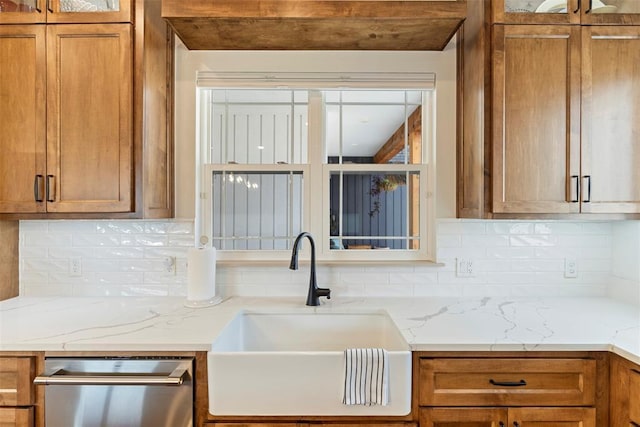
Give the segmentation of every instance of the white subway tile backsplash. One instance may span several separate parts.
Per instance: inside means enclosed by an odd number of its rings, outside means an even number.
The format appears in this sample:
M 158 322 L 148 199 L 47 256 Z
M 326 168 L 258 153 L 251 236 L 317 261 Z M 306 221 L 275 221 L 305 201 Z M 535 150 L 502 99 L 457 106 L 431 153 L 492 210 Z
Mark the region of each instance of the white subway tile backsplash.
M 607 284 L 612 280 L 612 254 L 616 244 L 612 224 L 607 222 L 551 221 L 494 221 L 443 219 L 437 225 L 438 265 L 413 264 L 401 265 L 320 265 L 317 271 L 319 286 L 331 287 L 333 296 L 369 296 L 392 297 L 428 296 L 494 296 L 607 295 Z M 20 291 L 22 295 L 127 296 L 185 296 L 187 291 L 187 250 L 194 245 L 194 223 L 188 220 L 146 221 L 22 221 L 20 228 Z M 308 264 L 301 263 L 300 271 L 289 271 L 284 263 L 272 266 L 237 266 L 219 263 L 216 276 L 218 294 L 222 296 L 306 296 L 309 270 Z M 637 280 L 618 279 L 614 293 L 618 295 L 637 294 Z M 463 257 L 473 261 L 474 269 L 473 277 L 461 277 L 456 274 L 456 259 Z M 563 277 L 566 257 L 575 258 L 578 264 L 578 278 Z M 71 258 L 80 258 L 82 269 L 80 277 L 71 276 L 69 266 Z M 165 257 L 174 257 L 175 271 L 166 272 Z
M 150 234 L 133 234 L 131 235 L 126 235 L 122 236 L 121 241 L 122 246 L 128 246 L 145 247 L 149 246 L 154 247 L 168 247 L 168 238 L 166 235 Z
M 116 235 L 88 234 L 73 234 L 72 241 L 72 246 L 77 247 L 101 247 L 120 246 L 121 242 L 120 236 Z
M 111 221 L 107 222 L 98 222 L 96 226 L 97 233 L 106 233 L 129 234 L 137 234 L 144 233 L 145 229 L 145 225 L 141 222 L 125 221 Z

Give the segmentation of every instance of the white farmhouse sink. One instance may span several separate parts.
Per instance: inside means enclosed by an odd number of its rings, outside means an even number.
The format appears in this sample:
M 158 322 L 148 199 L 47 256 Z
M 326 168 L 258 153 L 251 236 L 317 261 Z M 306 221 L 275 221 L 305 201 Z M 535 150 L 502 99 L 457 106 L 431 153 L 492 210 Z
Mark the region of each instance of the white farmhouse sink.
M 411 409 L 411 353 L 408 345 L 393 322 L 384 311 L 361 313 L 319 313 L 311 311 L 278 313 L 242 311 L 228 324 L 213 344 L 208 356 L 209 412 L 216 415 L 407 415 Z M 389 372 L 389 405 L 342 405 L 344 381 L 344 349 L 349 348 L 361 348 L 378 347 L 388 350 Z

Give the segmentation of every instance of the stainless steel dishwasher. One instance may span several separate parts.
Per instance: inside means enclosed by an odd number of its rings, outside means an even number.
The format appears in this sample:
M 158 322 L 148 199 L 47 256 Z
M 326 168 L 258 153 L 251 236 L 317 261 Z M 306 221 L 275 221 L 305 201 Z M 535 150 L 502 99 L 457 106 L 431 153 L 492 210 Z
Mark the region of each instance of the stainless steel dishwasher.
M 45 415 L 46 427 L 191 427 L 193 423 L 193 405 L 192 358 L 160 358 L 138 357 L 116 358 L 69 358 L 47 357 L 45 361 L 45 372 L 35 378 L 34 385 L 45 385 Z

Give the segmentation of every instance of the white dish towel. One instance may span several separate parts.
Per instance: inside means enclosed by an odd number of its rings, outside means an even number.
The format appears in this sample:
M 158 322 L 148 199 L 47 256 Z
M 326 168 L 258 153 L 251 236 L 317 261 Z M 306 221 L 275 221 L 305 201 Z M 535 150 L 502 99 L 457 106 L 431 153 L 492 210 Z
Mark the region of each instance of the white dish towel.
M 389 398 L 388 363 L 388 355 L 386 350 L 379 348 L 351 348 L 344 351 L 345 368 L 343 405 L 365 405 L 369 406 L 374 405 L 388 405 Z

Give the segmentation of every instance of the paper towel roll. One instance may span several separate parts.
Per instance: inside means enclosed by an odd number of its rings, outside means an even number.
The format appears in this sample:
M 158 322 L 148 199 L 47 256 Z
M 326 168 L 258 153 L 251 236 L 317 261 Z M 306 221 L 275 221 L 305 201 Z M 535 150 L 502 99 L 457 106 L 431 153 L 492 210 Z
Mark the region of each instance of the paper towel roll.
M 221 301 L 220 297 L 216 297 L 216 249 L 212 247 L 199 249 L 195 248 L 191 248 L 188 252 L 187 269 L 187 300 L 185 304 L 193 307 L 213 305 Z

